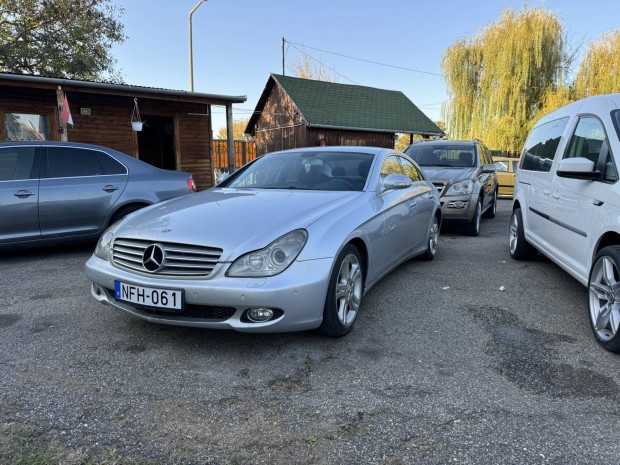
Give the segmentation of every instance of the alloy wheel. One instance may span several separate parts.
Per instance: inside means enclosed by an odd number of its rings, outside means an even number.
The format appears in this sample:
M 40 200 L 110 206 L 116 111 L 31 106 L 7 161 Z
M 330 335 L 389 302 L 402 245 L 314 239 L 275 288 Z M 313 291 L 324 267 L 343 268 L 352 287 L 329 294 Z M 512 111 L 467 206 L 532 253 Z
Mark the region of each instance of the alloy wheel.
M 340 267 L 336 284 L 336 294 L 335 292 L 337 314 L 340 321 L 344 326 L 350 326 L 354 321 L 357 315 L 362 295 L 362 272 L 360 263 L 357 257 L 353 254 L 349 254 L 343 260 Z
M 589 288 L 590 316 L 593 328 L 598 338 L 603 341 L 608 341 L 614 338 L 618 330 L 620 323 L 620 284 L 619 280 L 620 276 L 617 265 L 610 257 L 603 255 L 598 259 L 593 268 L 591 276 Z

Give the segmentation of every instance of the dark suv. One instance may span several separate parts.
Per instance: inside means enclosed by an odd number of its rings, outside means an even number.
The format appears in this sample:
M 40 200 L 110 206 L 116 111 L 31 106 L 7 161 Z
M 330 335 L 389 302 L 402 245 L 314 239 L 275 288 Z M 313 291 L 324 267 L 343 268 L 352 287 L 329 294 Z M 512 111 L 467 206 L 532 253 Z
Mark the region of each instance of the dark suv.
M 489 150 L 481 141 L 475 139 L 471 141 L 458 141 L 440 140 L 419 142 L 408 147 L 405 152 L 415 160 L 438 190 L 443 216 L 443 221 L 464 223 L 467 234 L 478 236 L 480 229 L 480 220 L 482 216 L 490 218 L 495 217 L 496 211 L 498 183 L 496 173 L 496 169 Z

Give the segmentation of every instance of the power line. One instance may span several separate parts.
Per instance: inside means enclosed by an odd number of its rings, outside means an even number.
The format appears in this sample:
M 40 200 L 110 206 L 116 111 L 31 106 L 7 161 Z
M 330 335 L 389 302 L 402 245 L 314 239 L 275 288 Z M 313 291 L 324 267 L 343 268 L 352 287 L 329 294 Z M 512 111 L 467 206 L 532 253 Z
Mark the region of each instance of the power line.
M 361 58 L 351 56 L 335 52 L 333 52 L 305 45 L 292 42 L 285 40 L 285 42 L 290 44 L 294 46 L 297 45 L 306 48 L 346 58 L 360 61 L 378 65 L 388 67 L 419 73 L 438 76 L 443 76 L 439 73 L 420 70 L 394 65 L 378 62 Z
M 330 70 L 336 74 L 340 76 L 357 85 L 359 85 L 359 83 L 358 83 L 344 75 L 338 72 L 334 69 L 329 67 L 324 64 L 319 60 L 315 58 L 306 52 L 302 50 L 297 47 L 293 43 L 286 41 L 288 43 L 294 48 L 311 59 L 315 61 L 321 65 L 322 66 Z

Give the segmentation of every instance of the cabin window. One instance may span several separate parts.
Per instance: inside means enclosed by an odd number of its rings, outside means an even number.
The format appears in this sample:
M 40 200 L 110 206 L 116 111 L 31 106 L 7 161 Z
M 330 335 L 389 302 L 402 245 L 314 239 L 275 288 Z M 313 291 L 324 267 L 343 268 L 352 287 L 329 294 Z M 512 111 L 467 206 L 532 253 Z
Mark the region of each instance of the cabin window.
M 49 121 L 48 116 L 35 114 L 4 113 L 4 134 L 5 140 L 11 141 L 34 140 L 49 140 L 50 131 L 49 130 Z

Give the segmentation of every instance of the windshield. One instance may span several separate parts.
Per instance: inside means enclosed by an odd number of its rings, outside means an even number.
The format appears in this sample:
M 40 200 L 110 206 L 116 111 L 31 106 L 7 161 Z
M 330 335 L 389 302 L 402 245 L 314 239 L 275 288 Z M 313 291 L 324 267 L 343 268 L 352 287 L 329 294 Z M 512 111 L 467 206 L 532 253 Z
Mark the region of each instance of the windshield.
M 245 167 L 217 186 L 220 187 L 249 188 L 259 189 L 290 189 L 340 191 L 362 191 L 370 169 L 374 155 L 365 153 L 360 153 L 317 150 L 313 151 L 276 153 L 263 156 Z
M 445 145 L 437 146 L 420 144 L 410 146 L 405 152 L 415 160 L 419 166 L 471 167 L 475 167 L 475 150 L 473 146 L 453 145 Z

